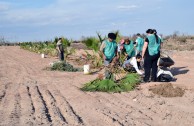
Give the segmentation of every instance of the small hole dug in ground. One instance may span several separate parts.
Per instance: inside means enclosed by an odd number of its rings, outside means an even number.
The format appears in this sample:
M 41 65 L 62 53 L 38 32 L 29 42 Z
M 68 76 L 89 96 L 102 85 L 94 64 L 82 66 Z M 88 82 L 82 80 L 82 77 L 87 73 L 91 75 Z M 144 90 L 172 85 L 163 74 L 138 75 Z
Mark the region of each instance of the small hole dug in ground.
M 179 87 L 172 87 L 174 86 L 170 83 L 163 83 L 165 84 L 160 84 L 153 87 L 151 87 L 150 86 L 149 91 L 151 91 L 155 94 L 165 97 L 182 97 L 184 95 L 185 91 L 185 90 Z

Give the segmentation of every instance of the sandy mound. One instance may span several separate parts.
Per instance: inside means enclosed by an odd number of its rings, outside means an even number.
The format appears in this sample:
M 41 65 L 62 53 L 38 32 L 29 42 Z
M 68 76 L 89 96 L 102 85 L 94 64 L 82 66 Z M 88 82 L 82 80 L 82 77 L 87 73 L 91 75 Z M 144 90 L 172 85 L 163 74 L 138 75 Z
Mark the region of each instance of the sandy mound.
M 160 84 L 152 87 L 151 86 L 149 90 L 153 92 L 155 94 L 165 97 L 182 97 L 184 94 L 185 92 L 186 91 L 179 87 L 172 87 L 174 86 L 170 83 L 163 83 L 165 84 Z

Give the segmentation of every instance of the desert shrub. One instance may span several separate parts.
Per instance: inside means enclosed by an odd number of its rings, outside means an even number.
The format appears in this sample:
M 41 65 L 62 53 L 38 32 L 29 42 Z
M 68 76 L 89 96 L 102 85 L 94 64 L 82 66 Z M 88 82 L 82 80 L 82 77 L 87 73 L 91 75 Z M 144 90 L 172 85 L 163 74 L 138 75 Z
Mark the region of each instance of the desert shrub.
M 98 51 L 100 46 L 100 42 L 97 38 L 93 37 L 86 37 L 88 38 L 84 38 L 82 41 L 87 47 L 96 51 Z
M 80 71 L 80 69 L 76 68 L 75 68 L 70 64 L 64 61 L 60 61 L 62 62 L 57 62 L 52 65 L 51 70 L 55 71 L 54 70 L 60 71 L 64 71 L 73 72 Z
M 68 38 L 62 37 L 61 36 L 62 40 L 62 44 L 66 47 L 70 46 L 71 43 L 70 40 L 66 39 Z M 55 36 L 54 43 L 58 43 L 57 42 L 59 39 L 60 38 L 56 37 Z
M 92 51 L 92 54 L 90 51 L 90 53 L 87 51 L 84 52 L 86 53 L 83 53 L 81 57 L 76 58 L 76 63 L 80 64 L 78 65 L 90 64 L 90 67 L 93 68 L 99 68 L 103 66 L 103 62 L 102 55 L 98 50 L 98 52 Z
M 194 45 L 190 45 L 192 46 L 188 46 L 191 48 L 188 50 L 193 51 L 194 49 Z
M 129 74 L 124 78 L 117 82 L 112 81 L 114 80 L 106 79 L 103 80 L 97 79 L 85 84 L 84 87 L 81 88 L 81 90 L 86 91 L 92 91 L 109 92 L 124 92 L 133 90 L 140 81 L 139 77 L 140 76 L 134 73 L 130 73 L 132 74 Z
M 56 44 L 58 40 L 58 38 L 56 37 L 53 42 L 49 41 L 39 42 L 26 42 L 20 43 L 20 48 L 21 48 L 34 52 L 38 53 L 42 53 L 52 56 L 56 56 L 57 54 L 56 48 Z M 65 48 L 65 52 L 66 51 L 68 46 L 70 46 L 70 41 L 68 39 L 64 38 L 62 38 L 62 42 Z
M 187 37 L 185 36 L 180 36 L 176 38 L 176 40 L 182 43 L 185 43 L 187 41 Z
M 70 55 L 74 54 L 76 52 L 75 48 L 70 48 L 72 47 L 68 48 L 65 50 L 65 56 L 66 58 Z
M 48 55 L 55 56 L 57 53 L 55 48 L 56 48 L 55 44 L 51 42 L 24 42 L 26 43 L 22 43 L 20 44 L 20 48 L 21 48 L 34 52 L 39 53 L 43 53 Z
M 193 37 L 192 35 L 190 39 L 194 39 L 194 35 Z

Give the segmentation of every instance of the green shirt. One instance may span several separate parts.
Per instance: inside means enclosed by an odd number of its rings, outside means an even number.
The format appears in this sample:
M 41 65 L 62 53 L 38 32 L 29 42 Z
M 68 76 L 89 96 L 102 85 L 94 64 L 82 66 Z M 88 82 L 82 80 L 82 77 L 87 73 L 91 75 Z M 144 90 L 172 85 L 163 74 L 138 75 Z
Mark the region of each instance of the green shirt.
M 128 55 L 128 56 L 133 57 L 135 56 L 135 52 L 134 48 L 133 41 L 131 41 L 130 44 L 124 44 L 124 46 L 125 50 Z
M 136 49 L 139 51 L 143 51 L 142 50 L 144 43 L 144 39 L 140 37 L 139 37 L 136 39 L 137 45 Z
M 116 51 L 117 49 L 117 45 L 116 41 L 113 41 L 111 42 L 107 40 L 103 41 L 103 42 L 101 46 L 103 46 L 101 48 L 101 52 L 102 50 L 104 54 L 108 60 L 112 60 L 115 56 Z
M 151 34 L 152 35 L 148 35 L 147 37 L 149 41 L 148 45 L 148 49 L 149 55 L 153 56 L 154 55 L 158 54 L 160 49 L 160 46 L 161 40 L 158 36 L 158 43 L 157 43 L 155 35 Z

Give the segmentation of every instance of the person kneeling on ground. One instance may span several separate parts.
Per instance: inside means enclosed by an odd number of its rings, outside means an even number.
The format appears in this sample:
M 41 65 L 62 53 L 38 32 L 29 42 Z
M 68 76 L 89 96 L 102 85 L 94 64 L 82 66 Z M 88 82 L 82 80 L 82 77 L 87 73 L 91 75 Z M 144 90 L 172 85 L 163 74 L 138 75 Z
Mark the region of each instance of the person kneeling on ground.
M 138 67 L 138 63 L 140 63 L 142 59 L 142 57 L 139 53 L 136 57 L 132 57 L 129 59 L 125 61 L 124 60 L 123 67 L 124 69 L 128 69 L 129 68 L 133 69 L 134 67 L 135 70 L 139 75 L 143 75 L 143 72 L 140 71 Z

